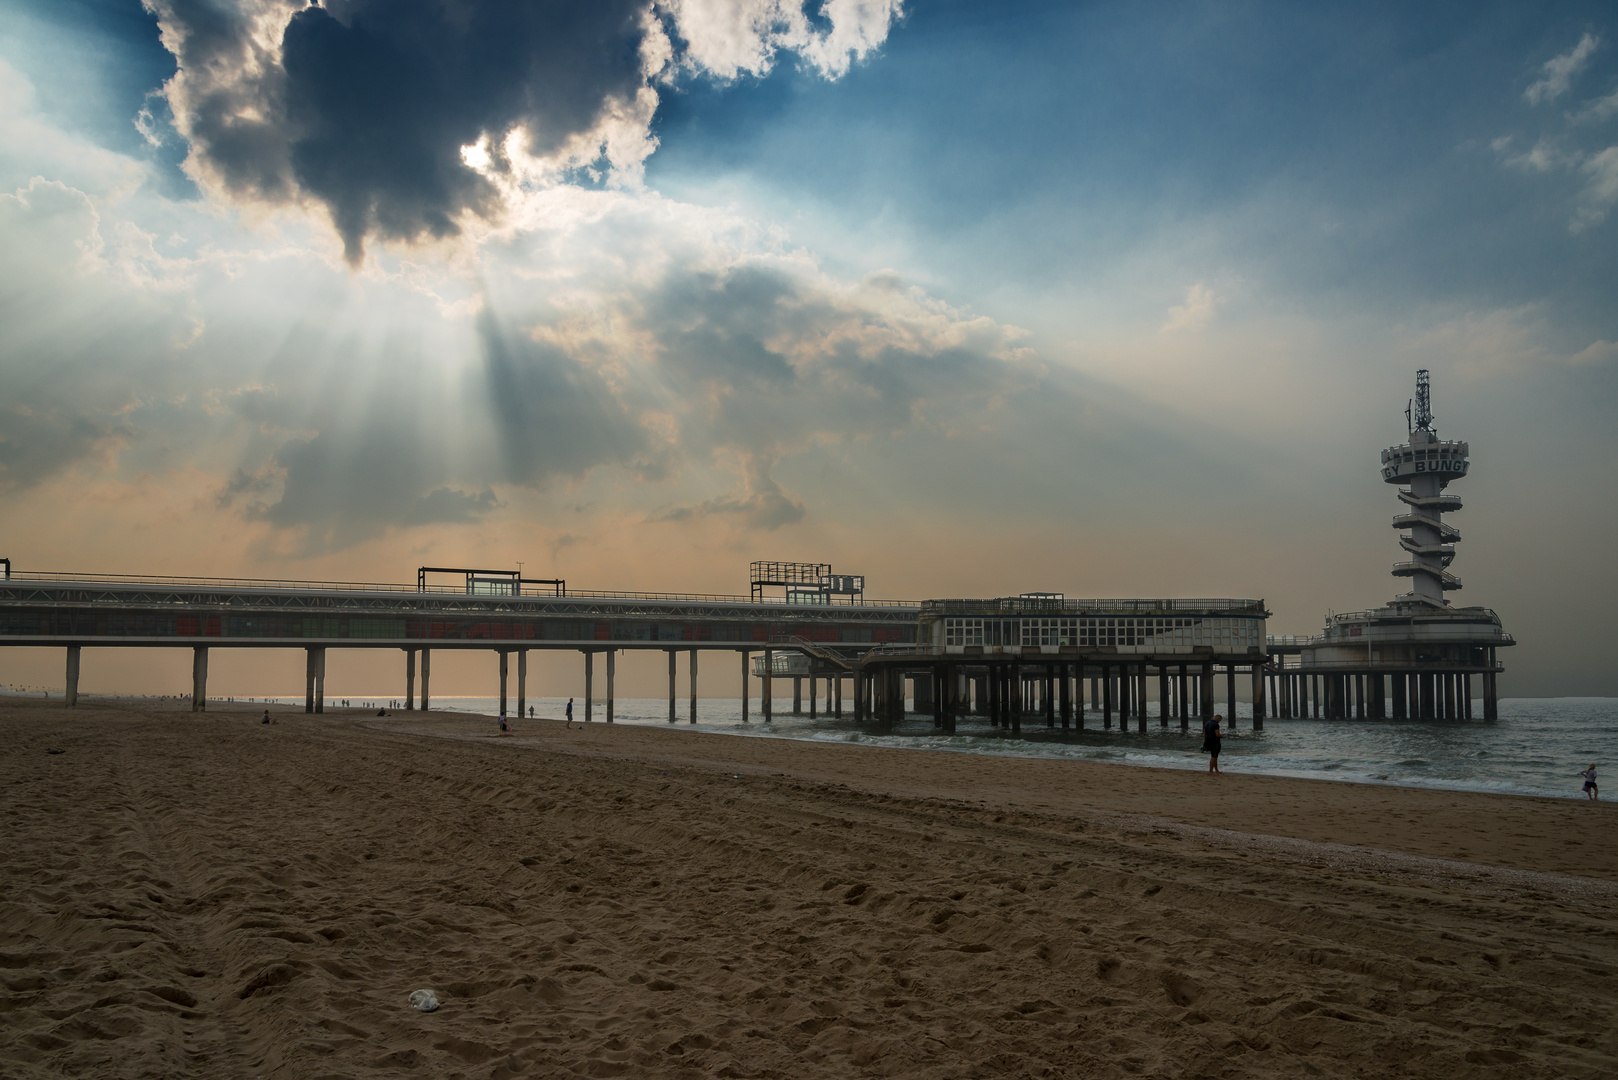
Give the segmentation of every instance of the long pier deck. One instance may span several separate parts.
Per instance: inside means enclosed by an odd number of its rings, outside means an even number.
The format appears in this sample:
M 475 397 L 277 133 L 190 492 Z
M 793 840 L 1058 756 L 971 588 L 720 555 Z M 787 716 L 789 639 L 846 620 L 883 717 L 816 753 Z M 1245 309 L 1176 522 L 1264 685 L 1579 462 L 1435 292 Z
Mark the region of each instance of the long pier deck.
M 323 712 L 326 650 L 334 648 L 391 648 L 405 651 L 406 708 L 413 708 L 419 660 L 422 708 L 430 707 L 430 653 L 442 649 L 478 649 L 498 652 L 502 711 L 506 703 L 509 656 L 517 655 L 517 708 L 526 709 L 526 658 L 531 649 L 582 651 L 586 673 L 585 718 L 594 719 L 594 660 L 602 654 L 606 669 L 606 719 L 612 720 L 616 653 L 625 650 L 660 650 L 669 653 L 671 722 L 676 708 L 673 687 L 677 653 L 688 652 L 692 676 L 691 717 L 695 720 L 697 653 L 716 650 L 739 653 L 745 677 L 752 652 L 772 653 L 785 640 L 801 640 L 852 658 L 880 644 L 915 640 L 919 603 L 835 597 L 816 603 L 709 594 L 586 591 L 523 594 L 520 583 L 471 578 L 462 586 L 217 579 L 9 571 L 0 582 L 0 646 L 55 646 L 67 649 L 66 703 L 75 704 L 83 647 L 188 647 L 193 649 L 193 710 L 205 711 L 208 653 L 213 648 L 300 648 L 306 650 L 306 709 Z M 772 706 L 767 676 L 763 704 L 767 716 Z

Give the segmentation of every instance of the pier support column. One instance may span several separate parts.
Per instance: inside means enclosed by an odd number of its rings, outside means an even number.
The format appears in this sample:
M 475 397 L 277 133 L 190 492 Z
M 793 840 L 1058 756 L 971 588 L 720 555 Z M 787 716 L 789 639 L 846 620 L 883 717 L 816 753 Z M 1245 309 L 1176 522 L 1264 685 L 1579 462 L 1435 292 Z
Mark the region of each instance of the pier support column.
M 416 670 L 416 649 L 405 649 L 407 689 L 405 711 L 414 711 Z
M 812 718 L 816 718 L 818 714 L 818 688 L 819 676 L 812 674 L 808 678 L 809 700 L 809 711 L 808 715 Z
M 311 647 L 306 649 L 306 713 L 312 714 L 315 710 L 315 686 L 316 650 Z
M 998 673 L 994 667 L 990 665 L 985 678 L 985 693 L 982 699 L 991 728 L 997 728 L 999 724 L 998 699 Z
M 1143 662 L 1133 668 L 1131 675 L 1133 708 L 1139 733 L 1145 733 L 1147 729 L 1147 681 L 1146 666 Z
M 609 649 L 606 654 L 606 679 L 605 720 L 609 725 L 615 722 L 615 675 L 616 649 Z
M 750 652 L 742 649 L 741 654 L 742 680 L 741 687 L 741 724 L 749 724 L 750 683 Z M 858 697 L 856 684 L 856 713 L 858 716 Z
M 1407 718 L 1406 690 L 1407 686 L 1407 676 L 1402 673 L 1396 673 L 1392 678 L 1392 714 L 1394 719 L 1402 720 Z
M 1167 729 L 1171 705 L 1170 679 L 1168 666 L 1160 663 L 1158 667 L 1159 695 L 1159 710 L 1160 728 Z
M 584 716 L 585 722 L 593 722 L 593 672 L 594 650 L 584 650 L 585 671 Z
M 420 650 L 421 680 L 421 711 L 428 711 L 430 707 L 430 649 L 424 648 Z
M 693 648 L 690 652 L 689 659 L 689 724 L 695 724 L 697 720 L 697 709 L 698 693 L 697 689 L 698 675 L 698 650 Z
M 763 653 L 764 661 L 764 670 L 761 689 L 761 711 L 763 722 L 767 724 L 771 723 L 773 718 L 773 650 L 766 648 Z
M 526 716 L 526 699 L 527 649 L 518 649 L 517 654 L 517 706 L 516 715 L 521 718 Z
M 668 658 L 668 723 L 673 724 L 677 722 L 676 707 L 676 660 L 677 652 L 673 649 L 667 650 Z
M 81 647 L 77 645 L 71 645 L 66 647 L 66 663 L 64 692 L 65 708 L 76 708 L 78 695 L 81 655 Z
M 1102 664 L 1101 669 L 1101 678 L 1103 725 L 1104 730 L 1110 730 L 1112 726 L 1114 691 L 1110 665 Z
M 802 676 L 793 676 L 793 702 L 792 711 L 793 715 L 800 715 L 802 712 Z
M 1133 689 L 1130 666 L 1126 663 L 1118 666 L 1116 679 L 1117 687 L 1117 706 L 1120 731 L 1128 731 L 1129 721 L 1133 713 L 1132 705 Z
M 1253 731 L 1263 731 L 1266 712 L 1265 673 L 1263 665 L 1255 660 L 1252 667 Z M 1234 691 L 1234 666 L 1232 666 L 1232 688 Z M 1234 714 L 1234 694 L 1232 694 L 1232 711 Z
M 497 650 L 498 662 L 499 690 L 499 714 L 502 718 L 506 717 L 508 708 L 508 684 L 509 650 L 501 649 Z
M 843 716 L 843 701 L 842 692 L 843 674 L 834 671 L 829 687 L 829 693 L 831 697 L 831 704 L 832 714 L 839 719 Z
M 1237 671 L 1235 663 L 1227 664 L 1226 677 L 1227 716 L 1230 731 L 1234 731 L 1236 726 L 1237 682 Z M 1264 676 L 1262 666 L 1259 667 L 1261 682 Z M 1260 688 L 1262 691 L 1262 682 Z
M 1201 716 L 1204 721 L 1212 718 L 1214 708 L 1213 675 L 1213 666 L 1211 661 L 1204 661 L 1200 680 Z
M 960 690 L 962 683 L 961 678 L 947 665 L 940 665 L 937 677 L 941 700 L 944 733 L 952 735 L 956 733 L 956 718 L 961 702 Z
M 195 646 L 193 650 L 193 685 L 192 712 L 205 712 L 207 700 L 208 646 Z M 73 661 L 75 668 L 77 659 L 75 654 Z M 76 695 L 76 670 L 74 691 Z M 322 656 L 325 649 L 321 649 Z
M 316 649 L 315 664 L 315 712 L 323 715 L 324 707 L 324 684 L 326 673 L 326 663 L 327 649 L 323 646 Z M 206 661 L 204 661 L 204 678 L 205 676 Z
M 1020 694 L 1012 696 L 1016 706 L 1013 710 L 1011 720 L 1013 734 L 1020 734 L 1022 715 L 1021 699 Z M 1023 683 L 1023 675 L 1020 663 L 1014 663 L 1012 666 L 1014 687 L 1020 688 Z
M 1060 666 L 1059 706 L 1063 730 L 1070 729 L 1073 710 L 1072 705 L 1072 683 L 1068 666 L 1064 664 Z
M 1470 672 L 1459 676 L 1463 685 L 1463 695 L 1462 699 L 1464 708 L 1463 717 L 1467 720 L 1473 719 L 1473 701 L 1471 677 Z
M 1497 675 L 1494 671 L 1485 672 L 1483 685 L 1484 703 L 1484 720 L 1498 720 L 1498 714 Z
M 1056 711 L 1057 707 L 1055 677 L 1051 668 L 1047 668 L 1041 679 L 1045 721 L 1047 728 L 1054 728 L 1056 724 Z

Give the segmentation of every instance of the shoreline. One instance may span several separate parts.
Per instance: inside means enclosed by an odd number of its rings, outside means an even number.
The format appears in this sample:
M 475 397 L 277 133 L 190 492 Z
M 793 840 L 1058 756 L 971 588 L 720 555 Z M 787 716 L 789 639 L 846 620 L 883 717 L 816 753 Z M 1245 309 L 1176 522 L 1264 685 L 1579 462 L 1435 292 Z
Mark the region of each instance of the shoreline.
M 1153 745 L 1165 735 L 1154 726 L 1143 742 L 1133 742 L 1135 733 L 1117 732 L 1118 742 L 1085 744 L 1059 737 L 1042 740 L 1033 724 L 1028 738 L 990 733 L 945 736 L 922 729 L 885 735 L 828 728 L 800 733 L 781 733 L 756 720 L 745 727 L 730 719 L 691 725 L 683 718 L 671 726 L 660 718 L 636 717 L 617 721 L 627 727 L 832 744 L 838 743 L 876 748 L 930 750 L 974 756 L 1074 761 L 1177 772 L 1205 772 L 1205 755 Z M 1227 735 L 1225 764 L 1237 774 L 1377 787 L 1587 803 L 1574 778 L 1560 789 L 1510 780 L 1473 780 L 1407 776 L 1395 779 L 1364 771 L 1296 768 L 1246 764 L 1242 748 L 1252 732 L 1238 730 Z M 1417 729 L 1435 721 L 1389 720 L 1321 720 L 1306 718 L 1271 719 L 1271 725 L 1306 724 L 1356 725 L 1367 731 L 1394 724 Z M 127 695 L 81 695 L 81 700 L 109 704 L 161 704 L 187 711 L 184 699 L 131 697 Z M 302 715 L 300 698 L 277 701 L 210 701 L 215 710 L 280 706 Z M 436 706 L 431 715 L 497 718 L 498 712 Z M 329 706 L 323 716 L 374 715 L 363 707 Z M 1502 699 L 1502 703 L 1547 700 L 1618 701 L 1605 698 L 1570 698 L 1562 699 Z M 779 717 L 787 723 L 806 724 L 807 715 Z M 1161 759 L 1164 755 L 1183 753 L 1183 763 Z M 663 702 L 658 698 L 631 698 L 623 702 Z M 1450 721 L 1437 723 L 1477 725 L 1484 721 Z M 396 710 L 400 718 L 418 717 L 418 713 Z M 938 740 L 933 745 L 908 745 L 912 741 Z M 534 719 L 560 723 L 561 717 L 538 717 Z M 1079 748 L 1081 753 L 1061 753 L 1063 747 Z M 1169 730 L 1168 737 L 1194 739 Z M 975 747 L 956 743 L 977 738 Z M 1161 760 L 1127 760 L 1133 755 Z M 718 698 L 714 702 L 735 702 L 736 698 Z M 445 700 L 477 701 L 476 697 Z M 1111 753 L 1125 760 L 1108 760 Z

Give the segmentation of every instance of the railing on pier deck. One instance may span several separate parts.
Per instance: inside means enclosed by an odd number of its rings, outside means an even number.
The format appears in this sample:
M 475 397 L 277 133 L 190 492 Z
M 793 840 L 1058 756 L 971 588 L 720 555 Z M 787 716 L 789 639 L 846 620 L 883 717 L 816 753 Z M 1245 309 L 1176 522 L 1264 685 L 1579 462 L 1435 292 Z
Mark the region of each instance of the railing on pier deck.
M 811 611 L 821 607 L 920 609 L 920 601 L 853 598 L 832 598 L 829 602 L 810 604 L 789 603 L 779 598 L 760 600 L 746 595 L 570 589 L 560 597 L 549 593 L 517 594 L 470 592 L 462 585 L 403 585 L 399 584 L 150 575 L 128 575 L 34 571 L 14 571 L 4 580 L 66 586 L 254 590 L 278 592 L 456 596 L 484 600 L 543 601 L 586 599 L 687 603 L 720 603 L 756 607 L 782 607 Z

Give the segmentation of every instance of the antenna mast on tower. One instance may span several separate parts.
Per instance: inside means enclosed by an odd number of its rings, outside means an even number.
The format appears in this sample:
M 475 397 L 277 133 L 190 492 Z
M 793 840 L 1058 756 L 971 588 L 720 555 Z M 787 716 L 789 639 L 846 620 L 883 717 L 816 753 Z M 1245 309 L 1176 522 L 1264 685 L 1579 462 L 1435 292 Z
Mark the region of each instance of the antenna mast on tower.
M 1427 369 L 1419 369 L 1417 373 L 1417 385 L 1415 401 L 1415 411 L 1414 430 L 1432 430 L 1433 417 L 1430 406 L 1430 396 L 1429 373 Z

